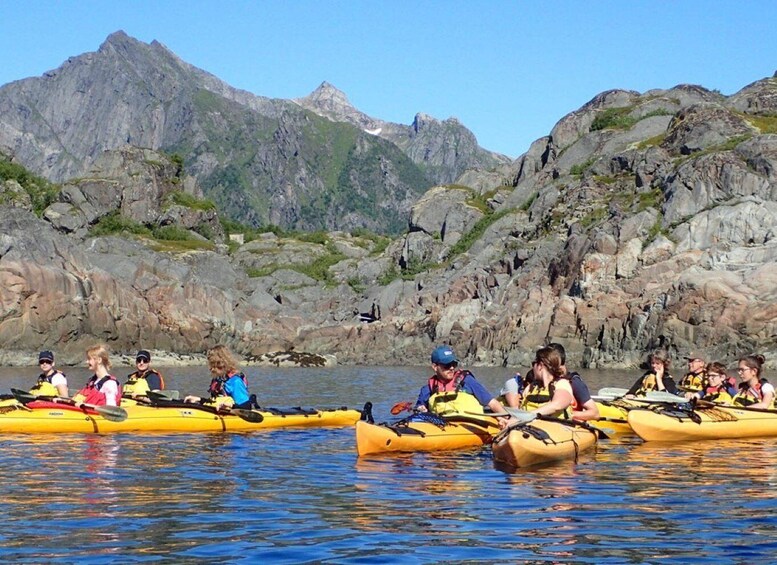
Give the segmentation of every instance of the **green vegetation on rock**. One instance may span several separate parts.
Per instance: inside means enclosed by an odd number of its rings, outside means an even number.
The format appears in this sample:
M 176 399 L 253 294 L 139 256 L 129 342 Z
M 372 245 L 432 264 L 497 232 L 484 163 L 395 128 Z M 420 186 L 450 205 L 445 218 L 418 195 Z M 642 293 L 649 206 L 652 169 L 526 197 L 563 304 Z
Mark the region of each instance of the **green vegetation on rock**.
M 766 114 L 762 115 L 757 115 L 747 114 L 740 112 L 735 112 L 756 128 L 758 129 L 761 134 L 773 134 L 777 133 L 777 115 Z
M 24 167 L 10 161 L 7 156 L 0 154 L 0 182 L 4 182 L 8 180 L 15 180 L 25 190 L 30 197 L 33 209 L 37 216 L 41 216 L 44 210 L 55 201 L 59 191 L 58 187 L 54 184 L 30 172 Z
M 127 233 L 136 235 L 151 236 L 152 234 L 151 230 L 144 225 L 128 218 L 122 215 L 119 210 L 115 210 L 101 218 L 89 228 L 89 234 L 96 237 L 123 234 L 121 233 Z
M 338 250 L 325 234 L 326 239 L 320 244 L 325 247 L 326 253 L 320 256 L 309 263 L 294 263 L 286 264 L 274 263 L 258 268 L 249 268 L 245 270 L 249 277 L 256 278 L 268 276 L 280 269 L 288 269 L 296 271 L 305 275 L 328 286 L 333 286 L 336 282 L 328 268 L 347 258 L 346 256 Z M 312 234 L 303 234 L 299 233 L 298 236 L 305 237 Z M 318 235 L 311 238 L 317 240 Z M 324 232 L 315 232 L 321 234 Z M 319 243 L 318 241 L 312 243 Z
M 607 129 L 614 129 L 625 130 L 629 129 L 638 122 L 649 117 L 665 115 L 671 115 L 672 113 L 662 109 L 657 109 L 638 117 L 631 116 L 631 112 L 637 107 L 632 105 L 623 107 L 613 108 L 607 108 L 599 112 L 593 121 L 590 127 L 590 131 L 597 131 Z
M 167 203 L 178 205 L 188 208 L 201 211 L 208 211 L 216 209 L 216 205 L 212 200 L 206 199 L 200 199 L 182 191 L 177 190 L 167 194 Z

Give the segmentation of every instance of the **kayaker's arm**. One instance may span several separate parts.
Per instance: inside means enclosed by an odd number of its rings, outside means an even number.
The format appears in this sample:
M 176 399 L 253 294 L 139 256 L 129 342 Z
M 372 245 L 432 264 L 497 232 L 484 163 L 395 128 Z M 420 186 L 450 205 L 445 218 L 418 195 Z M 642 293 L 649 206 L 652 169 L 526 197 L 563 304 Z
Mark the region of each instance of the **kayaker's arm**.
M 488 408 L 493 412 L 497 414 L 503 412 L 504 408 L 504 407 L 496 398 L 492 398 L 487 405 Z
M 573 410 L 570 417 L 574 420 L 580 421 L 597 420 L 600 416 L 598 407 L 593 399 L 590 399 L 584 403 L 581 410 Z
M 431 395 L 431 392 L 428 385 L 424 385 L 420 390 L 416 403 L 415 410 L 419 412 L 427 412 L 428 410 L 426 405 Z
M 537 408 L 533 412 L 539 415 L 544 416 L 551 415 L 564 410 L 570 406 L 573 401 L 573 397 L 571 393 L 562 389 L 556 389 L 552 399 L 548 402 Z

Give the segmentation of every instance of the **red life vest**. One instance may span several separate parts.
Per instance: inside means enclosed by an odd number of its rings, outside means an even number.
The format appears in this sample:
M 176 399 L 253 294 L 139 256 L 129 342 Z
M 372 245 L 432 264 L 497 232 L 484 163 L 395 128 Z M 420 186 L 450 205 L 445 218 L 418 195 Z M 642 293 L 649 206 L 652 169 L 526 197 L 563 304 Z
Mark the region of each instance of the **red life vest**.
M 460 392 L 462 387 L 463 382 L 466 376 L 472 374 L 466 370 L 459 370 L 454 373 L 454 378 L 448 381 L 444 381 L 435 375 L 429 378 L 428 382 L 428 386 L 431 394 L 442 392 Z
M 212 379 L 208 389 L 212 399 L 221 396 L 228 396 L 224 389 L 225 383 L 232 377 L 236 375 L 242 379 L 247 388 L 248 386 L 247 379 L 244 374 L 232 372 L 226 375 L 218 377 Z
M 115 377 L 108 375 L 98 380 L 96 375 L 93 375 L 84 387 L 78 392 L 76 396 L 80 396 L 84 398 L 83 403 L 103 406 L 106 405 L 106 395 L 100 390 L 108 380 L 112 380 L 116 383 L 117 389 L 116 406 L 120 405 L 122 393 L 122 388 L 118 381 Z

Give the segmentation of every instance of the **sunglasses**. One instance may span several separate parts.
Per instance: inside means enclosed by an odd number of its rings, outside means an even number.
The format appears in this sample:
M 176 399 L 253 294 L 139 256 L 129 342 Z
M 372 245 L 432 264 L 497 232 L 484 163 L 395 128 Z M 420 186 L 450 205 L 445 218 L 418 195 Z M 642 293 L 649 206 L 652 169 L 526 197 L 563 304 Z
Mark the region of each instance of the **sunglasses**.
M 136 363 L 148 363 L 151 361 L 148 359 L 142 358 L 138 358 L 137 360 L 136 358 Z
M 52 361 L 46 360 L 40 360 L 39 363 L 39 365 L 44 365 L 49 364 L 49 365 L 53 363 Z
M 443 364 L 439 364 L 439 366 L 443 368 L 445 370 L 449 370 L 458 366 L 458 364 L 457 362 L 453 362 L 451 363 Z

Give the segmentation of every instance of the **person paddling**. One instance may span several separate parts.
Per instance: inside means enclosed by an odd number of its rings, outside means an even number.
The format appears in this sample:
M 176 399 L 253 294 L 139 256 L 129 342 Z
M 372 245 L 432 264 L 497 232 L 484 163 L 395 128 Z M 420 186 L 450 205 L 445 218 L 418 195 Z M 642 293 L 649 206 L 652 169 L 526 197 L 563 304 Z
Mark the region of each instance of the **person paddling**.
M 431 412 L 441 415 L 459 413 L 483 413 L 483 408 L 487 408 L 496 413 L 500 413 L 504 410 L 501 404 L 475 377 L 470 371 L 459 369 L 459 361 L 452 348 L 447 345 L 442 345 L 435 348 L 431 355 L 431 361 L 433 374 L 421 389 L 416 402 L 416 410 L 420 412 Z
M 86 384 L 73 398 L 74 403 L 78 407 L 84 404 L 99 406 L 119 406 L 121 401 L 121 392 L 118 380 L 109 373 L 111 365 L 107 348 L 103 345 L 95 345 L 86 350 L 86 361 L 89 369 L 93 374 Z
M 636 396 L 640 397 L 645 396 L 647 392 L 654 391 L 664 391 L 673 394 L 677 394 L 677 388 L 674 380 L 669 372 L 671 361 L 667 352 L 662 350 L 656 350 L 648 358 L 651 369 L 638 379 L 628 391 L 626 396 Z
M 213 376 L 209 388 L 210 398 L 204 399 L 197 396 L 188 396 L 183 400 L 190 403 L 211 404 L 219 408 L 234 408 L 247 409 L 258 408 L 255 395 L 250 395 L 247 386 L 247 380 L 244 374 L 239 372 L 237 364 L 228 348 L 222 345 L 218 345 L 208 351 L 207 358 L 210 372 Z
M 50 350 L 44 350 L 39 353 L 39 364 L 41 372 L 38 378 L 36 385 L 31 388 L 29 392 L 36 396 L 54 396 L 67 397 L 69 394 L 67 380 L 65 374 L 55 368 L 54 355 Z
M 160 373 L 150 367 L 151 355 L 148 350 L 140 349 L 136 356 L 136 371 L 127 376 L 127 380 L 123 387 L 123 396 L 138 397 L 146 396 L 147 391 L 157 391 L 164 390 L 165 386 L 163 377 Z

